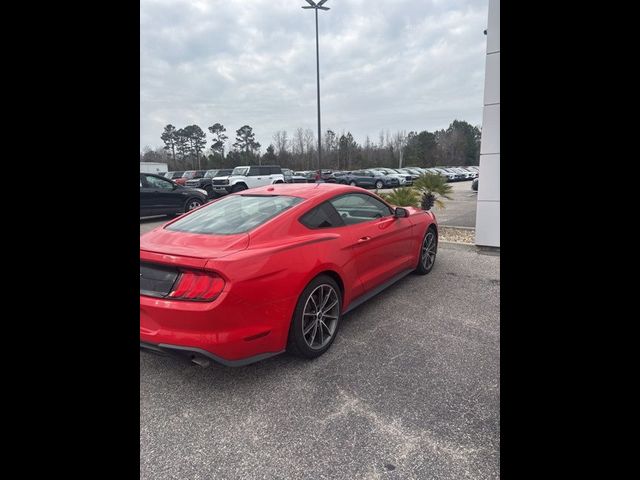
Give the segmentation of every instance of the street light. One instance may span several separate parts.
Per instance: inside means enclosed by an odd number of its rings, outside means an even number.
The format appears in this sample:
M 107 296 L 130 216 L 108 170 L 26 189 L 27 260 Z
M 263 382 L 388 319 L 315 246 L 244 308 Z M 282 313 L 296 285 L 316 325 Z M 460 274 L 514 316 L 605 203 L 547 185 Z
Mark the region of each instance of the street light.
M 320 107 L 320 92 L 319 69 L 319 52 L 318 29 L 318 10 L 329 10 L 329 8 L 322 5 L 328 0 L 320 0 L 317 4 L 312 0 L 305 0 L 310 6 L 302 6 L 303 9 L 315 9 L 316 41 L 316 49 L 317 71 L 317 103 L 318 125 L 318 170 L 321 170 L 321 141 L 322 137 L 321 132 Z

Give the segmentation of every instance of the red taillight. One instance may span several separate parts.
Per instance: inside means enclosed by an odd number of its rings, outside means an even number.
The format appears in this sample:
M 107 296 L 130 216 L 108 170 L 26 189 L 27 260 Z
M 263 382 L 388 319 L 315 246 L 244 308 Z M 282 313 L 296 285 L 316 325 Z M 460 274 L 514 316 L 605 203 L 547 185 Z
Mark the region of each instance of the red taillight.
M 223 290 L 225 283 L 222 278 L 214 273 L 183 271 L 177 281 L 175 288 L 169 293 L 168 297 L 178 299 L 200 301 L 212 301 L 216 299 Z

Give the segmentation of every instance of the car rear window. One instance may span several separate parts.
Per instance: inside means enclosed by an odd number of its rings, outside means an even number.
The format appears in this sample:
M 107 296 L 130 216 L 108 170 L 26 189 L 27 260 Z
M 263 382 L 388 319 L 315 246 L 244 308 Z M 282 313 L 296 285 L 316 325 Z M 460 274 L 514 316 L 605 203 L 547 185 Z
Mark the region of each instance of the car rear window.
M 304 199 L 298 197 L 277 195 L 230 195 L 188 214 L 166 227 L 167 230 L 201 234 L 229 235 L 247 232 L 262 224 L 302 201 Z

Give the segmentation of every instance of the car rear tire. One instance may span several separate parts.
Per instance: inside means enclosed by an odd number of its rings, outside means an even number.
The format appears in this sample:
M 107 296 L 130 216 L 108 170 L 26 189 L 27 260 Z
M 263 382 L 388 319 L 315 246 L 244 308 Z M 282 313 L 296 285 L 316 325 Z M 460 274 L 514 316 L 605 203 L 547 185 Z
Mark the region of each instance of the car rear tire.
M 375 185 L 376 189 L 382 189 L 384 185 L 382 181 L 378 180 L 379 181 L 376 181 Z
M 199 199 L 194 197 L 187 199 L 187 202 L 185 202 L 184 213 L 186 213 L 202 205 L 204 203 Z
M 348 183 L 350 184 L 348 185 L 353 186 L 357 186 L 357 183 L 354 181 L 352 181 Z
M 244 184 L 237 184 L 233 186 L 231 190 L 231 193 L 234 193 L 248 189 L 246 188 L 248 187 Z
M 432 270 L 436 260 L 438 239 L 436 231 L 433 227 L 429 227 L 420 245 L 420 252 L 418 264 L 415 273 L 422 275 L 428 274 Z
M 299 297 L 290 326 L 287 349 L 292 354 L 310 359 L 320 356 L 330 348 L 338 332 L 341 317 L 342 295 L 339 287 L 332 277 L 325 275 L 320 275 L 310 282 Z

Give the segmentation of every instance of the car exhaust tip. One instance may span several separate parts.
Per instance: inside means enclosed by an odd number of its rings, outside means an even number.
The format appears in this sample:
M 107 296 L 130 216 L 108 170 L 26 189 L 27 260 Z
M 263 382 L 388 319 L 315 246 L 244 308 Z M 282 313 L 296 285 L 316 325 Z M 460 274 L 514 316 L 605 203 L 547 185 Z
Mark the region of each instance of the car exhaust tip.
M 192 363 L 204 368 L 208 367 L 211 363 L 211 361 L 207 358 L 194 355 L 191 355 L 191 359 Z

